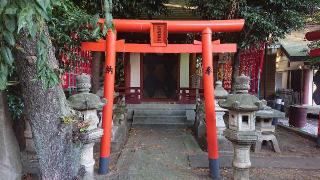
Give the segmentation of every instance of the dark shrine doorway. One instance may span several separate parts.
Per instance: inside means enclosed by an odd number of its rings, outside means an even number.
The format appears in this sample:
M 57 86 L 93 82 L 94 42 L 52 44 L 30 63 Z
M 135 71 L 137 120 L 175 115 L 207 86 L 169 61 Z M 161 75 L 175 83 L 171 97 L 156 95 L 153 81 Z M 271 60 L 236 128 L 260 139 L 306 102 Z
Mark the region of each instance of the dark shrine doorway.
M 142 79 L 143 99 L 149 101 L 147 100 L 154 101 L 174 101 L 178 99 L 178 93 L 177 95 L 178 90 L 179 80 L 179 54 L 144 54 L 142 60 Z

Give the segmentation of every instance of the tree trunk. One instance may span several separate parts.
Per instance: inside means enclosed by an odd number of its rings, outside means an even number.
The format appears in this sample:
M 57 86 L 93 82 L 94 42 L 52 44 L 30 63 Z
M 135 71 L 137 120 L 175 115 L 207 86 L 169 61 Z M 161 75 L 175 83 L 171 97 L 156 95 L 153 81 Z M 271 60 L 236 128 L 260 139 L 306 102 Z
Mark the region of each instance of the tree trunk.
M 72 138 L 72 125 L 61 125 L 61 118 L 67 116 L 71 115 L 72 111 L 68 105 L 61 85 L 57 85 L 47 90 L 43 88 L 43 84 L 38 80 L 34 80 L 36 77 L 36 45 L 39 38 L 38 36 L 33 40 L 27 37 L 25 31 L 22 31 L 19 41 L 17 42 L 24 50 L 15 52 L 17 68 L 21 85 L 25 107 L 26 117 L 29 119 L 34 139 L 37 154 L 39 159 L 40 169 L 40 175 L 41 179 L 56 180 L 66 180 L 73 179 L 78 174 L 79 166 L 79 155 L 80 147 L 73 143 Z M 55 57 L 53 47 L 51 43 L 47 27 L 45 26 L 44 31 L 49 40 L 49 46 L 48 61 L 50 68 L 58 68 L 58 62 Z
M 235 91 L 235 81 L 236 79 L 239 75 L 240 58 L 240 51 L 241 51 L 239 48 L 238 50 L 234 55 L 232 63 L 232 79 L 231 86 L 232 92 L 234 95 Z

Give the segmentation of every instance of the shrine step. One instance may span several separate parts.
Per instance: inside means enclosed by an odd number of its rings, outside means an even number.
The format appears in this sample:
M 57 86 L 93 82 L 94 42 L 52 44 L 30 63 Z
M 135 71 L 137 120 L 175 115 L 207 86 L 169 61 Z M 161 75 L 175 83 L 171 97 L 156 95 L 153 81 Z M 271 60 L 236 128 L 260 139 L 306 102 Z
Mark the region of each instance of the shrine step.
M 187 118 L 185 115 L 179 116 L 171 116 L 165 115 L 151 116 L 153 115 L 145 116 L 140 116 L 134 115 L 133 117 L 133 121 L 132 125 L 133 127 L 138 126 L 162 126 L 171 127 L 169 126 L 175 127 L 177 126 L 184 127 L 190 126 L 194 123 L 192 122 L 187 120 Z
M 184 116 L 186 115 L 186 111 L 184 110 L 160 110 L 154 109 L 148 110 L 144 109 L 146 110 L 142 110 L 138 109 L 140 110 L 135 110 L 134 112 L 134 116 Z
M 127 104 L 127 108 L 129 109 L 138 110 L 172 110 L 182 110 L 195 109 L 195 104 L 175 104 L 157 103 L 143 103 L 141 104 Z

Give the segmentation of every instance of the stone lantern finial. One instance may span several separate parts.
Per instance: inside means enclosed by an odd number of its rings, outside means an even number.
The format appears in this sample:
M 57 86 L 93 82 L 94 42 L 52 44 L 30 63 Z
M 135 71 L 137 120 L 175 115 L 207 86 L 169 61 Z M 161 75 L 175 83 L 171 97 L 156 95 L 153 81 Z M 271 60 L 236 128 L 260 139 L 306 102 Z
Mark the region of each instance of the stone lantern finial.
M 242 74 L 236 78 L 236 86 L 235 84 L 236 93 L 248 93 L 248 91 L 250 88 L 250 78 L 246 76 L 243 74 Z
M 90 75 L 86 74 L 81 74 L 76 77 L 77 84 L 77 88 L 79 93 L 71 96 L 68 100 L 72 108 L 79 111 L 88 110 L 94 110 L 101 109 L 107 101 L 104 99 L 101 100 L 100 97 L 95 94 L 90 93 L 91 84 L 91 80 Z
M 91 79 L 90 75 L 86 74 L 82 74 L 77 76 L 76 75 L 77 88 L 78 92 L 90 92 L 91 86 Z
M 220 100 L 218 103 L 221 107 L 229 110 L 253 112 L 254 111 L 261 110 L 265 106 L 265 102 L 261 101 L 255 96 L 248 93 L 248 91 L 250 88 L 250 78 L 242 74 L 242 75 L 237 77 L 236 80 L 236 86 L 235 84 L 236 90 L 236 94 L 232 94 L 228 96 L 226 100 Z
M 215 82 L 215 98 L 218 99 L 226 99 L 228 95 L 228 93 L 222 86 L 222 82 L 219 80 Z

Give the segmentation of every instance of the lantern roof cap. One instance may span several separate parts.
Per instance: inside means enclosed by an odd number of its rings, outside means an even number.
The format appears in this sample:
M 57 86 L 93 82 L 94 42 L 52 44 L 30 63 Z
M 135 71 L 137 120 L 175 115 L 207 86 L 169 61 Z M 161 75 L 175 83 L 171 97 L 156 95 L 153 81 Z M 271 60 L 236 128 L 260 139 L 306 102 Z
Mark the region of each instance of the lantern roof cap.
M 219 80 L 215 82 L 215 98 L 218 99 L 226 99 L 229 94 L 228 93 L 222 86 L 222 82 Z
M 76 77 L 77 84 L 77 88 L 79 93 L 74 95 L 70 96 L 68 100 L 70 105 L 73 109 L 81 111 L 86 110 L 88 110 L 101 109 L 106 102 L 104 101 L 106 100 L 101 100 L 99 96 L 90 92 L 91 84 L 91 80 L 90 75 L 85 74 L 81 74 Z
M 242 75 L 237 77 L 236 80 L 236 86 L 235 84 L 236 90 L 236 94 L 232 94 L 228 96 L 226 100 L 220 100 L 218 103 L 221 107 L 229 110 L 242 111 L 255 111 L 263 109 L 266 103 L 264 101 L 260 101 L 257 97 L 248 93 L 248 91 L 250 87 L 250 78 L 242 74 Z

